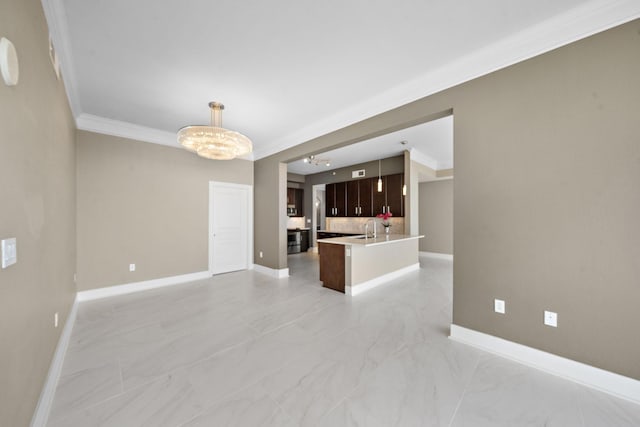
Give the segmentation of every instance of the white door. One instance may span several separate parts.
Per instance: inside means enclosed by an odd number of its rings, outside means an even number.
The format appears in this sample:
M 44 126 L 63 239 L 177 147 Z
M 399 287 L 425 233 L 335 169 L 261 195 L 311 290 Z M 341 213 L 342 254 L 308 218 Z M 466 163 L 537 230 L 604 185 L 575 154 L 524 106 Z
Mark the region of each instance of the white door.
M 252 187 L 244 185 L 214 182 L 210 182 L 209 199 L 209 274 L 217 274 L 246 269 L 250 267 L 252 247 L 251 241 L 252 237 Z

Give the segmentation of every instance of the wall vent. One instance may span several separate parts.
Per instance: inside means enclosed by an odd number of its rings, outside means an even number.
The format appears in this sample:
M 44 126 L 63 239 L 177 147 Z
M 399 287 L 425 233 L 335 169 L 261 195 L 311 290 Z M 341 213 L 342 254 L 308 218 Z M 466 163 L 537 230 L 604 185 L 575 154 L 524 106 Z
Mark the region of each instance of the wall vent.
M 357 171 L 352 171 L 352 178 L 358 178 L 365 177 L 365 170 L 355 170 Z

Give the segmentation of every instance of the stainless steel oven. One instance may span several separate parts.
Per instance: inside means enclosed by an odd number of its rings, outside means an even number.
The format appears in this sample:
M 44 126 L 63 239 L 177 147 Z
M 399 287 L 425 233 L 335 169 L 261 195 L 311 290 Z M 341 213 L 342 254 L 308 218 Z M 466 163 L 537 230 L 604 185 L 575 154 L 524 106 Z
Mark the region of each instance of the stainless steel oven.
M 287 230 L 287 254 L 296 253 L 301 253 L 301 232 L 298 230 Z

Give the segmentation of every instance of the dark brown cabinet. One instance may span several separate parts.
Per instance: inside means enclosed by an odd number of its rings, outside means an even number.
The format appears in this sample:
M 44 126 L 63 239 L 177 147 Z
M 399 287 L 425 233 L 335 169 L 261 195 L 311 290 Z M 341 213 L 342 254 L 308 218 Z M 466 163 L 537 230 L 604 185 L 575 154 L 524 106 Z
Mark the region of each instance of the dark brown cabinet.
M 303 206 L 304 202 L 304 190 L 296 188 L 287 188 L 287 215 L 293 217 L 300 217 L 304 216 L 304 210 Z
M 343 245 L 324 243 L 318 243 L 319 253 L 319 269 L 320 281 L 323 281 L 323 286 L 343 293 L 345 292 L 345 246 Z
M 347 216 L 355 217 L 360 216 L 367 217 L 371 217 L 371 179 L 367 178 L 368 179 L 360 179 L 353 181 L 347 181 Z
M 386 212 L 386 195 L 385 191 L 386 187 L 386 177 L 382 177 L 382 192 L 377 192 L 378 186 L 378 178 L 372 178 L 372 217 L 382 213 Z
M 386 176 L 386 189 L 387 211 L 389 211 L 396 216 L 404 216 L 404 199 L 402 189 L 403 191 L 404 174 L 395 174 Z
M 373 206 L 373 215 L 383 214 L 390 211 L 395 216 L 404 216 L 404 198 L 403 194 L 404 174 L 394 174 L 392 175 L 382 176 L 383 186 L 383 192 L 377 192 L 377 178 L 371 180 L 374 182 L 372 194 Z
M 372 213 L 371 206 L 371 179 L 362 179 L 358 180 L 350 181 L 346 182 L 347 194 L 347 217 L 370 217 Z
M 300 251 L 304 253 L 305 251 L 306 253 L 309 247 L 309 230 L 301 230 L 300 233 Z
M 346 182 L 337 182 L 339 183 L 326 184 L 325 190 L 326 208 L 325 216 L 332 217 L 342 217 L 347 216 L 346 207 Z
M 404 183 L 404 173 L 382 176 L 383 186 L 383 191 L 378 193 L 377 188 L 378 177 L 326 184 L 326 217 L 371 217 L 391 211 L 394 216 L 404 217 L 404 197 L 402 192 Z

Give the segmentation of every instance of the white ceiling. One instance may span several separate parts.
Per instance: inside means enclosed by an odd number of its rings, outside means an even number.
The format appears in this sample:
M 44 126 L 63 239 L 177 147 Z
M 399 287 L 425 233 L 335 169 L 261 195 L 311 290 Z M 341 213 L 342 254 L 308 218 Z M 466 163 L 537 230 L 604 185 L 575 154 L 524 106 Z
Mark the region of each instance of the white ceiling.
M 213 100 L 225 103 L 224 126 L 249 136 L 253 140 L 255 160 L 451 86 L 640 16 L 639 0 L 473 0 L 329 1 L 135 0 L 42 0 L 78 128 L 174 146 L 176 130 L 188 124 L 206 124 L 209 120 L 208 102 Z

